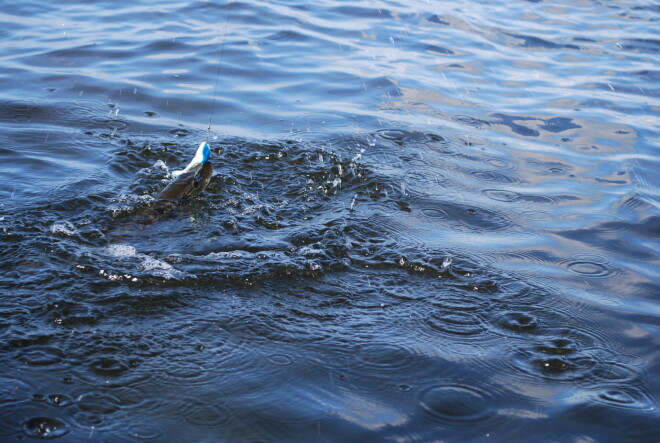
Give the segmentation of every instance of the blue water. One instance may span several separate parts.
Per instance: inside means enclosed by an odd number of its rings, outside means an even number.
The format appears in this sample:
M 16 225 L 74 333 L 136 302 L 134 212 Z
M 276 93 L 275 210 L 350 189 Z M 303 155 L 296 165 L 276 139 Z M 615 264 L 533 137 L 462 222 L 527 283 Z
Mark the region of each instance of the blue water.
M 426 1 L 215 2 L 149 1 L 47 2 L 3 3 L 0 15 L 0 295 L 0 415 L 0 441 L 51 437 L 63 441 L 586 441 L 658 441 L 660 437 L 659 304 L 660 163 L 657 152 L 660 118 L 658 4 L 652 1 Z M 175 210 L 151 224 L 139 222 L 175 169 L 184 168 L 205 136 L 209 120 L 214 176 L 205 192 L 180 201 Z

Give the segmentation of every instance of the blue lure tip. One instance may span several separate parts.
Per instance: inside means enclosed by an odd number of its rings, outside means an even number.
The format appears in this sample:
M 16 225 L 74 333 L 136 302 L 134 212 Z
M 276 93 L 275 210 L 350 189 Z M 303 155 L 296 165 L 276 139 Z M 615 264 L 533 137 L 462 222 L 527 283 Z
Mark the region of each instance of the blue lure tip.
M 207 162 L 210 156 L 211 152 L 210 148 L 207 142 L 204 142 L 202 148 L 202 158 L 201 163 L 203 164 Z

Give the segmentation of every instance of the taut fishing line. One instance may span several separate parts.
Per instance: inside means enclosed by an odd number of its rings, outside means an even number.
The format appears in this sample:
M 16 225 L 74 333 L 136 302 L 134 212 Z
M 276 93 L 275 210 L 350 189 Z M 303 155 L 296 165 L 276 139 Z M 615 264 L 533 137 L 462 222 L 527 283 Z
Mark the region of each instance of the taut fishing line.
M 232 3 L 230 0 L 228 4 L 224 35 L 222 41 L 219 63 L 216 78 L 214 91 L 209 118 L 208 128 L 207 128 L 205 141 L 201 142 L 195 156 L 184 170 L 172 171 L 172 176 L 176 178 L 190 172 L 202 169 L 209 159 L 211 152 L 208 142 L 212 125 L 212 120 L 214 112 L 220 75 L 222 67 L 222 61 L 224 54 Z M 207 173 L 209 174 L 209 169 L 207 166 Z M 212 166 L 210 170 L 212 172 Z
M 231 10 L 232 4 L 231 0 L 230 0 L 228 4 L 226 20 L 225 21 L 225 26 L 224 35 L 222 41 L 220 56 L 219 60 L 219 64 L 216 77 L 213 97 L 212 101 L 211 110 L 209 117 L 209 121 L 206 136 L 206 140 L 207 144 L 209 139 L 212 123 L 212 119 L 214 112 L 218 86 L 221 71 L 222 67 L 222 62 L 224 54 L 226 41 L 228 30 Z

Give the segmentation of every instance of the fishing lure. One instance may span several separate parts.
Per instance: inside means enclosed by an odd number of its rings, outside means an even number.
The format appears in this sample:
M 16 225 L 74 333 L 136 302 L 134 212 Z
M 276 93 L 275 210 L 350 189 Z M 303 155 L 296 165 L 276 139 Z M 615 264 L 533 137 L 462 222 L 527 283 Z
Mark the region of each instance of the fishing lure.
M 181 175 L 189 172 L 196 171 L 202 167 L 208 160 L 211 152 L 208 143 L 205 141 L 201 142 L 197 151 L 194 157 L 188 165 L 182 170 L 173 171 L 172 176 L 176 178 Z

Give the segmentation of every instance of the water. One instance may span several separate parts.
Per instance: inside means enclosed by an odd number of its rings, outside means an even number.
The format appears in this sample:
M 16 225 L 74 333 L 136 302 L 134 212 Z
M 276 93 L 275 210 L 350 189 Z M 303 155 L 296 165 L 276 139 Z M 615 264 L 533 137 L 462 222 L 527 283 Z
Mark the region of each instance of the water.
M 56 438 L 60 441 L 649 441 L 659 440 L 658 275 L 658 78 L 657 3 L 649 1 L 344 2 L 329 0 L 318 2 L 237 2 L 163 2 L 22 2 L 3 5 L 0 87 L 0 214 L 1 440 Z M 210 142 L 215 175 L 204 195 L 184 201 L 173 214 L 145 227 L 135 221 L 169 180 L 168 170 L 185 166 L 205 136 L 225 32 L 226 38 Z

